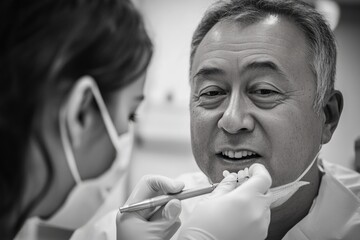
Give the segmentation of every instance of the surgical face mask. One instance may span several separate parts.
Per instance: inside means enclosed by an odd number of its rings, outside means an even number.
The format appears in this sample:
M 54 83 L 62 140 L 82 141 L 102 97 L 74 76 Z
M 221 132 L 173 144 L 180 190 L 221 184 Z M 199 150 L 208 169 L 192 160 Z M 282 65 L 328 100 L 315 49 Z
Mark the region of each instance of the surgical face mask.
M 67 162 L 69 166 L 72 175 L 76 182 L 76 186 L 72 190 L 68 196 L 66 201 L 63 205 L 53 216 L 47 223 L 60 227 L 71 229 L 78 228 L 87 222 L 90 218 L 105 212 L 109 209 L 113 209 L 125 202 L 127 189 L 127 174 L 129 166 L 133 144 L 133 126 L 130 124 L 128 132 L 119 136 L 113 123 L 97 86 L 93 80 L 84 78 L 93 93 L 95 100 L 99 106 L 100 113 L 104 121 L 106 129 L 110 137 L 110 139 L 116 151 L 116 157 L 111 167 L 105 172 L 96 178 L 85 180 L 81 179 L 70 143 L 68 133 L 65 127 L 65 115 L 66 111 L 61 112 L 60 126 L 61 138 L 63 145 Z
M 268 189 L 271 194 L 271 203 L 270 208 L 274 208 L 279 206 L 286 202 L 293 194 L 295 194 L 300 187 L 304 186 L 309 184 L 309 182 L 304 181 L 300 181 L 309 171 L 313 165 L 316 161 L 320 151 L 320 149 L 310 164 L 296 180 L 287 184 L 279 186 L 272 188 Z
M 115 209 L 125 203 L 128 189 L 128 174 L 133 144 L 133 129 L 131 126 L 129 132 L 120 136 L 118 143 L 118 146 L 121 150 L 114 161 L 111 167 L 101 175 L 96 178 L 83 181 L 75 186 L 71 191 L 62 207 L 46 222 L 54 226 L 69 229 L 76 229 L 84 225 L 91 219 L 95 219 L 99 216 L 102 216 L 110 210 Z

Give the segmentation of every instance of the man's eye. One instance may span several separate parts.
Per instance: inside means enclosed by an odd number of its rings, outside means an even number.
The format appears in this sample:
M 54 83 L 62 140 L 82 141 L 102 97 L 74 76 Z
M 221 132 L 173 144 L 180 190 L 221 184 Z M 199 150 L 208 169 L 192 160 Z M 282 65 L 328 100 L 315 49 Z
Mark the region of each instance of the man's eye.
M 210 91 L 202 94 L 204 97 L 204 95 L 207 96 L 215 96 L 220 95 L 220 92 L 218 91 Z
M 267 89 L 261 89 L 253 91 L 252 92 L 252 93 L 264 96 L 275 95 L 273 94 L 278 94 L 278 92 L 273 90 Z
M 220 90 L 209 90 L 211 91 L 207 91 L 200 94 L 200 96 L 207 97 L 211 97 L 223 95 L 225 94 L 225 92 Z

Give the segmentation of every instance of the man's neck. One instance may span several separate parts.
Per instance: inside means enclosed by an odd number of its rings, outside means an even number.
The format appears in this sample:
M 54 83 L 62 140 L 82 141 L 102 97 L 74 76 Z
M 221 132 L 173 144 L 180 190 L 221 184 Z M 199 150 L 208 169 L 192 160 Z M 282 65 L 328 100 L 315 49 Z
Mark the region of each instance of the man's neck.
M 289 230 L 304 218 L 308 213 L 312 205 L 313 201 L 316 197 L 320 186 L 321 180 L 322 175 L 315 163 L 311 170 L 305 176 L 302 180 L 310 182 L 310 184 L 302 187 L 286 202 L 282 205 L 278 207 L 271 210 L 271 220 L 268 232 L 267 240 L 279 240 L 283 238 Z

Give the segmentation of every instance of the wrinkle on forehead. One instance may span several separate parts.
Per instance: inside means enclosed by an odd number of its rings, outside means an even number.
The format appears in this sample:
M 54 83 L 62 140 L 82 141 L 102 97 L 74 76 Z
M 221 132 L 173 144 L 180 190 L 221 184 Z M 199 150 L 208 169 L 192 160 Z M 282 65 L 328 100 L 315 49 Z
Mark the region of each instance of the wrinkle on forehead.
M 241 45 L 250 43 L 255 44 L 272 44 L 281 46 L 295 50 L 300 47 L 307 49 L 305 41 L 301 44 L 293 39 L 304 40 L 306 39 L 304 34 L 291 19 L 285 17 L 281 17 L 270 15 L 267 17 L 257 22 L 245 25 L 240 22 L 237 22 L 233 20 L 224 20 L 215 24 L 205 36 L 199 46 L 205 49 L 213 47 L 220 44 L 226 44 L 230 51 L 232 47 L 241 47 Z M 251 38 L 247 36 L 251 34 Z M 233 42 L 235 38 L 237 42 Z
M 235 42 L 230 42 L 230 40 L 233 41 L 234 36 L 230 38 L 228 34 L 224 34 L 222 35 L 227 35 L 227 38 L 224 38 L 220 40 L 215 41 L 214 42 L 212 37 L 210 37 L 210 42 L 202 44 L 202 48 L 206 49 L 210 51 L 220 45 L 224 45 L 225 44 L 227 50 L 231 51 L 234 50 L 240 49 L 248 46 L 249 45 L 254 47 L 259 46 L 265 45 L 274 46 L 283 46 L 283 47 L 287 46 L 289 42 L 283 39 L 277 37 L 273 37 L 263 34 L 261 34 L 257 35 L 258 39 L 254 39 L 254 37 L 242 37 L 240 33 L 236 35 L 237 41 Z M 266 37 L 268 41 L 264 41 L 264 37 Z
M 275 51 L 280 51 L 284 50 L 285 51 L 288 49 L 283 46 L 279 46 L 278 44 L 269 43 L 265 42 L 246 42 L 239 44 L 229 44 L 225 42 L 220 42 L 222 43 L 213 43 L 206 45 L 209 47 L 205 47 L 198 52 L 203 55 L 200 56 L 200 61 L 204 58 L 214 55 L 214 57 L 218 53 L 224 53 L 233 54 L 244 53 L 253 54 L 261 52 L 263 50 L 270 53 L 275 53 Z M 218 47 L 221 46 L 221 48 Z
M 246 25 L 228 20 L 217 23 L 205 36 L 200 44 L 194 57 L 193 68 L 194 72 L 211 59 L 215 61 L 220 58 L 223 54 L 234 57 L 239 64 L 243 64 L 248 57 L 250 59 L 258 57 L 272 59 L 279 64 L 288 65 L 289 60 L 295 63 L 304 64 L 311 70 L 307 53 L 308 48 L 305 36 L 295 23 L 284 17 L 279 17 L 275 18 L 269 17 L 258 22 Z

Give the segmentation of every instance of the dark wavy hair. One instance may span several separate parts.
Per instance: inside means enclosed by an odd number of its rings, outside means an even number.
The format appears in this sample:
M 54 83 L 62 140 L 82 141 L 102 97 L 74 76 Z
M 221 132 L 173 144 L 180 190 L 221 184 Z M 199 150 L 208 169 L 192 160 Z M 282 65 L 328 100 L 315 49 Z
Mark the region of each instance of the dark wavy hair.
M 52 168 L 48 154 L 40 138 L 38 143 L 46 160 L 48 169 L 48 180 L 40 195 L 28 205 L 25 211 L 19 209 L 24 189 L 26 158 L 25 154 L 31 134 L 38 135 L 34 130 L 34 118 L 44 102 L 55 94 L 65 93 L 69 91 L 77 79 L 84 75 L 90 75 L 95 79 L 105 99 L 113 91 L 125 87 L 146 71 L 152 55 L 152 44 L 144 28 L 142 17 L 134 7 L 130 0 L 38 0 L 34 1 L 20 0 L 2 0 L 0 4 L 0 139 L 1 154 L 0 167 L 0 235 L 2 239 L 13 238 L 26 219 L 29 213 L 45 195 L 52 182 Z

